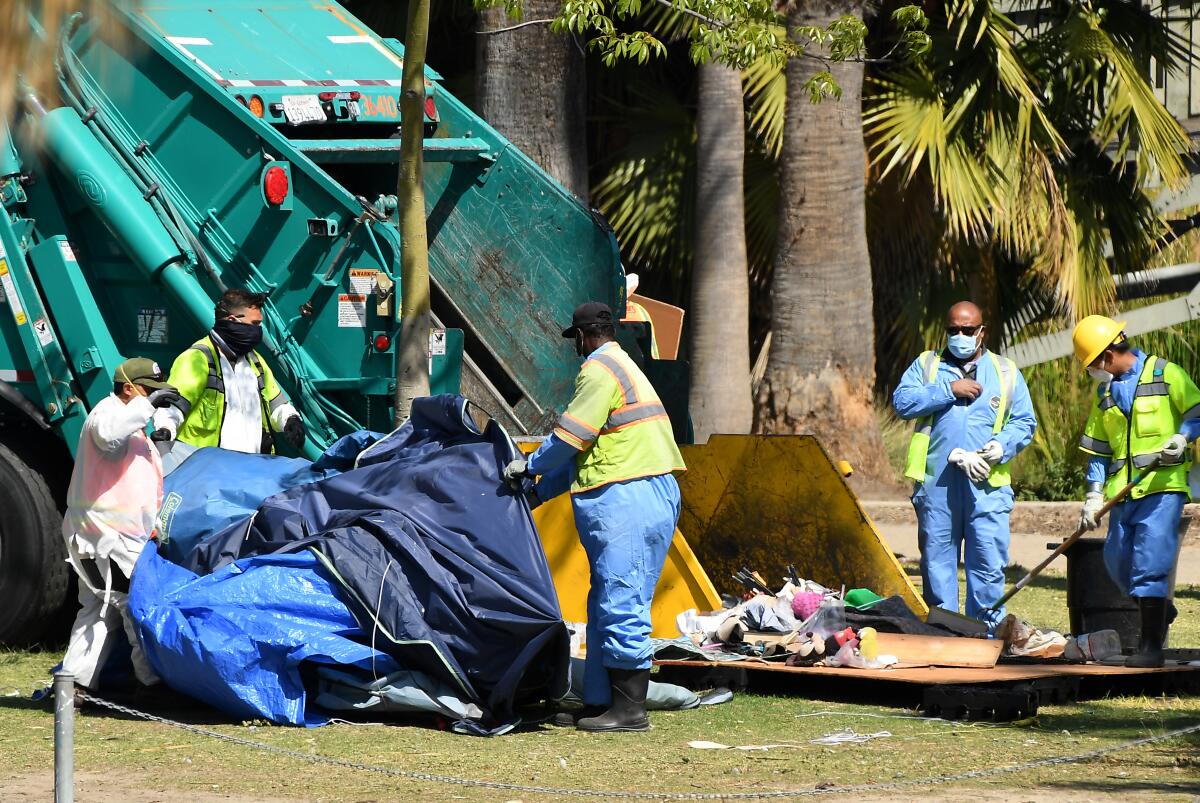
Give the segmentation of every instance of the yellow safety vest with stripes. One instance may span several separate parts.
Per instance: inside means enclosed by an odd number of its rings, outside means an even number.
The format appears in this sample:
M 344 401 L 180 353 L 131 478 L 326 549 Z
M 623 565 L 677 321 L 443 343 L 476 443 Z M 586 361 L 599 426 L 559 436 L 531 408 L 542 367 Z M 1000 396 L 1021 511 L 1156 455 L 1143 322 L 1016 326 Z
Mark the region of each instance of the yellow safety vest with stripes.
M 1160 453 L 1167 440 L 1179 432 L 1184 420 L 1200 417 L 1200 390 L 1180 367 L 1160 357 L 1147 356 L 1134 393 L 1131 416 L 1127 417 L 1111 395 L 1111 383 L 1102 384 L 1098 389 L 1080 443 L 1080 449 L 1087 454 L 1110 458 L 1104 494 L 1110 498 L 1135 478 L 1136 472 L 1149 466 Z M 1176 464 L 1159 467 L 1146 475 L 1129 494 L 1135 500 L 1153 492 L 1189 492 L 1188 474 L 1192 461 L 1192 451 L 1188 449 Z
M 185 418 L 177 433 L 177 440 L 199 447 L 219 446 L 226 405 L 225 388 L 216 347 L 211 337 L 204 337 L 177 357 L 172 366 L 168 383 L 178 390 L 183 399 L 181 410 Z M 271 436 L 271 413 L 288 401 L 268 366 L 256 352 L 252 351 L 246 355 L 257 378 L 259 395 L 261 400 L 264 452 L 275 453 Z
M 992 430 L 993 436 L 998 435 L 1010 417 L 1014 390 L 1018 369 L 1012 360 L 986 351 L 1000 381 L 1000 393 Z M 905 477 L 917 482 L 924 482 L 927 475 L 927 461 L 934 416 L 917 419 L 907 455 Z M 926 384 L 935 383 L 941 359 L 940 352 L 926 351 L 919 358 L 925 377 Z M 989 486 L 998 487 L 1011 485 L 1011 468 L 1009 463 L 1000 463 L 992 467 L 988 478 Z
M 640 369 L 614 341 L 588 358 L 577 376 L 574 396 L 554 429 L 556 436 L 579 450 L 576 475 L 571 486 L 572 493 L 590 490 L 611 483 L 685 470 L 685 465 L 674 439 L 669 417 L 652 385 Z

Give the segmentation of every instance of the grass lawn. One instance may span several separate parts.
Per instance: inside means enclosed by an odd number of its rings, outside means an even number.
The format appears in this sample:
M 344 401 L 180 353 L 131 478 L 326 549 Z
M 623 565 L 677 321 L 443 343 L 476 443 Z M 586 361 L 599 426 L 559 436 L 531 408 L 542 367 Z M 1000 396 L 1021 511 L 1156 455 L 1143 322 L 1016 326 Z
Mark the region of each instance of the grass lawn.
M 395 768 L 519 784 L 610 790 L 694 792 L 756 792 L 913 779 L 1005 765 L 1042 757 L 1080 753 L 1151 734 L 1200 723 L 1200 699 L 1167 697 L 1113 699 L 1042 708 L 1035 719 L 1006 725 L 921 720 L 903 709 L 742 694 L 729 704 L 692 711 L 655 713 L 650 734 L 589 735 L 543 726 L 492 739 L 477 739 L 412 726 L 337 724 L 310 730 L 230 722 L 217 713 L 193 706 L 164 712 L 226 733 L 299 750 Z M 374 801 L 420 798 L 438 800 L 543 800 L 543 795 L 419 782 L 284 758 L 190 734 L 168 726 L 87 709 L 76 723 L 76 772 L 90 781 L 94 799 L 132 801 L 176 799 Z M 990 800 L 1127 799 L 1193 800 L 1200 792 L 1200 734 L 1134 749 L 1089 762 L 1049 767 L 957 785 L 883 792 L 876 799 L 979 799 Z M 53 752 L 53 716 L 26 699 L 60 655 L 49 652 L 0 652 L 0 800 L 46 799 L 29 794 L 34 780 L 50 778 Z M 1015 598 L 1015 612 L 1038 624 L 1066 627 L 1062 577 L 1049 576 Z M 1179 589 L 1180 616 L 1171 639 L 1177 646 L 1200 645 L 1200 588 Z M 860 733 L 890 732 L 890 737 L 827 748 L 808 741 L 849 727 Z M 787 744 L 767 751 L 701 750 L 687 746 L 692 739 L 735 745 Z

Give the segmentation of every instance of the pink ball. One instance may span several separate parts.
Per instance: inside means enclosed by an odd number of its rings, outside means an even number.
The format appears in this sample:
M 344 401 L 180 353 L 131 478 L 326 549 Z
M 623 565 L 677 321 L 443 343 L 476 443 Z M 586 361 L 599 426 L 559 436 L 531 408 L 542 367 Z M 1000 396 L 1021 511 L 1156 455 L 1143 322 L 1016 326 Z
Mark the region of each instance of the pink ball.
M 823 594 L 816 592 L 801 592 L 795 594 L 792 603 L 792 608 L 793 612 L 799 620 L 803 621 L 809 618 L 819 607 L 823 598 Z

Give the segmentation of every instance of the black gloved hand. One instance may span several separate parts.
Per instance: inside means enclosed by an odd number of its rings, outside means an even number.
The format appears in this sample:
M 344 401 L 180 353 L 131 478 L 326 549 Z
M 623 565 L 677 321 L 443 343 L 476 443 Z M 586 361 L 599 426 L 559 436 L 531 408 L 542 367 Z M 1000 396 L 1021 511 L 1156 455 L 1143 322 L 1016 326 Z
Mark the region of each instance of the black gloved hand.
M 148 396 L 148 400 L 153 407 L 160 408 L 174 407 L 182 411 L 184 404 L 184 399 L 174 387 L 164 387 L 153 391 Z
M 300 416 L 293 416 L 285 423 L 283 434 L 292 445 L 298 450 L 302 449 L 305 442 L 306 434 L 306 429 Z
M 165 427 L 162 427 L 155 430 L 150 437 L 153 442 L 169 442 L 173 440 L 173 436 L 170 430 Z

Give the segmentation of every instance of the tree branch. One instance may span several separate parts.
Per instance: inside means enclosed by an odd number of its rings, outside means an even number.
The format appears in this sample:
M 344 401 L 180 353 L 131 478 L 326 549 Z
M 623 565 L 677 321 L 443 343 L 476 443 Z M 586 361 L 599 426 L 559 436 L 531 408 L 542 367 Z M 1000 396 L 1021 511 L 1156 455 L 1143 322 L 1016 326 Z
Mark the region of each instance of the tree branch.
M 529 26 L 541 24 L 547 24 L 555 22 L 553 18 L 543 19 L 531 20 L 507 27 L 491 30 L 477 30 L 475 35 L 493 35 L 516 30 Z

